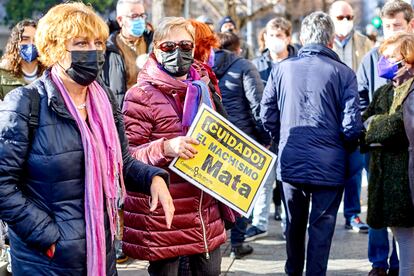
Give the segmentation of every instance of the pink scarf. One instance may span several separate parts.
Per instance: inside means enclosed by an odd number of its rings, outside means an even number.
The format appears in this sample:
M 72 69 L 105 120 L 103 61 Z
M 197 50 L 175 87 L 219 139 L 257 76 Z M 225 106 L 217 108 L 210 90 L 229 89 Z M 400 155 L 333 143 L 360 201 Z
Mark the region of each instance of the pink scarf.
M 106 247 L 111 245 L 105 245 L 104 211 L 105 206 L 109 217 L 111 234 L 113 239 L 116 232 L 116 227 L 118 220 L 117 204 L 119 200 L 124 200 L 125 192 L 122 173 L 123 164 L 122 159 L 122 151 L 112 111 L 112 107 L 105 92 L 101 86 L 95 81 L 88 86 L 86 105 L 89 125 L 81 116 L 66 89 L 58 74 L 57 68 L 53 67 L 51 71 L 52 79 L 59 89 L 66 105 L 70 113 L 75 119 L 80 130 L 85 160 L 85 213 L 86 233 L 87 255 L 87 274 L 91 276 L 102 276 L 106 275 Z

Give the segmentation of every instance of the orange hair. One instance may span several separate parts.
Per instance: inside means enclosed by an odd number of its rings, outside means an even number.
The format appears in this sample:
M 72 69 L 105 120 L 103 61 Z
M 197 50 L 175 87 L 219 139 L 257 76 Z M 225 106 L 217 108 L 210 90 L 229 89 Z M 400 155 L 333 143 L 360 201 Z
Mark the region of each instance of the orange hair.
M 408 33 L 400 33 L 396 35 L 389 38 L 382 43 L 378 51 L 382 54 L 389 45 L 391 45 L 395 44 L 398 46 L 397 51 L 399 51 L 405 62 L 409 64 L 414 64 L 414 34 Z
M 219 42 L 218 40 L 207 24 L 197 21 L 191 18 L 189 21 L 195 29 L 195 47 L 194 58 L 202 62 L 207 62 L 212 47 L 215 48 L 219 47 Z

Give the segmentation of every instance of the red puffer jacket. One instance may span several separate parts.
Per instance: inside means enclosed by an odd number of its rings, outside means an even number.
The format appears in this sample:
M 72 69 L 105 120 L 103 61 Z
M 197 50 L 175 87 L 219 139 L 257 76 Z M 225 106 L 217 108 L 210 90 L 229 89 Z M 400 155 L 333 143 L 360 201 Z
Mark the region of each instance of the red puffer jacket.
M 154 261 L 179 256 L 206 253 L 215 249 L 226 241 L 226 235 L 218 201 L 170 171 L 171 178 L 170 191 L 174 202 L 175 212 L 171 229 L 166 229 L 164 213 L 160 204 L 154 213 L 150 214 L 149 207 L 150 197 L 143 194 L 129 191 L 124 206 L 124 223 L 123 246 L 124 253 L 134 258 Z M 180 111 L 184 102 L 186 88 L 186 84 L 173 78 L 159 68 L 154 56 L 151 56 L 139 75 L 137 84 L 127 92 L 123 108 L 126 131 L 129 140 L 131 153 L 137 159 L 143 162 L 166 169 L 172 159 L 165 156 L 163 145 L 165 140 L 185 135 L 182 130 Z M 202 66 L 193 65 L 201 76 L 206 76 L 206 72 L 202 70 Z

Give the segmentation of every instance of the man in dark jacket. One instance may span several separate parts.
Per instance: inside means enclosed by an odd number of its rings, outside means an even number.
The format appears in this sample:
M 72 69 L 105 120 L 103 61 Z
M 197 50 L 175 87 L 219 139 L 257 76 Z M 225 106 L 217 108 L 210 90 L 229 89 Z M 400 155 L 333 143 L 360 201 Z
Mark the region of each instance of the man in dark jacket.
M 283 190 L 287 208 L 287 259 L 285 270 L 288 275 L 302 275 L 305 258 L 305 238 L 307 225 L 309 222 L 306 275 L 325 275 L 328 261 L 330 248 L 335 226 L 337 213 L 343 192 L 346 175 L 346 166 L 347 154 L 355 149 L 362 127 L 356 78 L 354 72 L 340 61 L 339 57 L 331 50 L 334 37 L 334 25 L 328 15 L 322 12 L 315 12 L 303 19 L 301 31 L 301 40 L 304 45 L 297 58 L 288 59 L 275 66 L 265 89 L 261 105 L 261 116 L 265 129 L 270 132 L 278 148 L 277 178 L 283 182 Z M 313 202 L 308 222 L 310 198 Z
M 103 67 L 101 76 L 106 86 L 108 86 L 116 96 L 118 104 L 122 108 L 124 98 L 126 91 L 136 83 L 139 71 L 136 64 L 136 60 L 138 56 L 148 53 L 152 42 L 153 33 L 150 26 L 146 21 L 147 16 L 145 10 L 142 0 L 119 0 L 116 7 L 117 17 L 117 21 L 121 29 L 111 34 L 106 44 L 105 63 Z
M 263 83 L 266 84 L 271 72 L 273 65 L 278 63 L 288 58 L 297 56 L 297 49 L 290 44 L 291 40 L 291 34 L 292 26 L 289 21 L 282 17 L 275 17 L 266 24 L 264 39 L 266 48 L 259 57 L 256 58 L 252 61 L 258 70 Z M 253 213 L 252 226 L 247 229 L 246 234 L 246 241 L 250 241 L 267 235 L 268 224 L 268 220 L 273 189 L 273 199 L 275 206 L 275 212 L 274 216 L 275 220 L 282 220 L 281 182 L 277 181 L 274 190 L 272 185 L 276 179 L 268 177 L 268 178 L 255 203 Z M 277 154 L 277 149 L 273 143 L 270 149 Z M 282 226 L 284 229 L 285 222 L 283 217 Z
M 239 56 L 240 50 L 240 41 L 237 35 L 230 32 L 218 33 L 218 35 L 222 49 L 215 52 L 215 56 L 213 70 L 219 80 L 219 85 L 222 95 L 222 101 L 228 116 L 229 121 L 231 122 L 244 132 L 260 143 L 266 146 L 270 145 L 270 138 L 264 130 L 260 120 L 260 102 L 263 91 L 263 85 L 258 72 L 254 65 L 249 61 Z M 247 226 L 247 219 L 241 217 L 236 220 L 236 224 L 231 231 L 232 256 L 239 258 L 245 255 L 252 253 L 253 248 L 248 245 L 243 245 Z
M 393 241 L 393 249 L 391 254 L 389 254 L 389 246 L 388 233 L 386 228 L 378 229 L 369 228 L 368 253 L 368 258 L 372 265 L 372 269 L 369 274 L 371 276 L 386 276 L 388 268 L 388 275 L 398 275 L 399 267 L 399 263 L 396 248 L 395 241 Z M 387 79 L 379 77 L 377 66 L 380 56 L 378 50 L 378 46 L 367 53 L 364 57 L 357 73 L 358 83 L 358 89 L 360 98 L 361 110 L 365 111 L 372 100 L 376 90 L 387 83 Z M 384 39 L 387 39 L 400 32 L 412 32 L 414 23 L 414 12 L 411 5 L 401 0 L 396 1 L 390 1 L 385 4 L 381 11 L 381 16 L 383 27 Z M 368 161 L 365 161 L 366 168 L 368 171 Z

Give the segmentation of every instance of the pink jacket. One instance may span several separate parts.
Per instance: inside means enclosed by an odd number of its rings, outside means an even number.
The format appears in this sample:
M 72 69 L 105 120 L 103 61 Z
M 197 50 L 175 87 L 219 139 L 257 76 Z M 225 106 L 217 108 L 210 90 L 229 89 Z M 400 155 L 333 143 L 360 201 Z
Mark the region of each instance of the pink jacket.
M 154 261 L 179 256 L 206 253 L 215 249 L 226 241 L 226 235 L 218 201 L 170 171 L 171 181 L 169 188 L 175 205 L 175 213 L 171 229 L 166 228 L 164 215 L 161 205 L 150 215 L 149 208 L 150 197 L 129 190 L 124 207 L 124 224 L 123 247 L 124 253 L 134 258 Z M 164 141 L 179 136 L 184 136 L 178 106 L 183 104 L 186 91 L 186 84 L 171 77 L 160 68 L 154 56 L 152 55 L 138 76 L 138 83 L 127 92 L 123 108 L 126 131 L 130 146 L 130 151 L 135 158 L 145 163 L 166 169 L 172 159 L 164 155 Z M 194 66 L 201 76 L 206 76 L 206 72 L 202 71 L 201 66 L 194 64 Z

